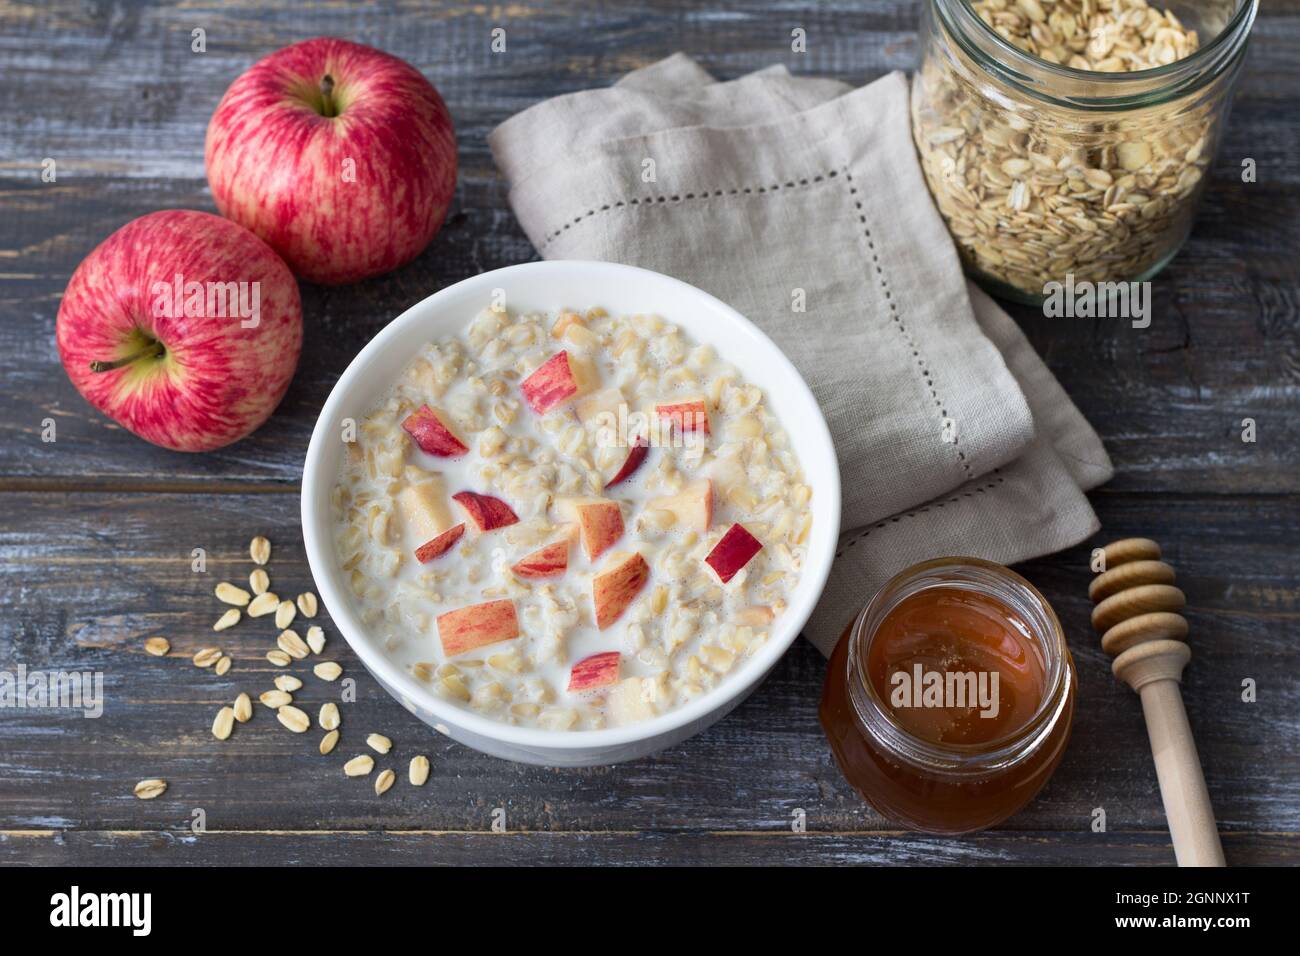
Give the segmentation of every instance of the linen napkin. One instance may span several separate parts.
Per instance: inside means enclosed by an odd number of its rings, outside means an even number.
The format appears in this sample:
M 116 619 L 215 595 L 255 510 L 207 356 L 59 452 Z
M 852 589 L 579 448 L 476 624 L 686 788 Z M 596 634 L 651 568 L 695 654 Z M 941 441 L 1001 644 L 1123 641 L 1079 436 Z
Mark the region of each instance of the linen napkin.
M 793 361 L 820 403 L 836 446 L 843 482 L 842 534 L 828 586 L 804 634 L 829 655 L 845 626 L 880 585 L 911 562 L 960 553 L 1010 564 L 1067 547 L 1093 534 L 1099 524 L 1083 492 L 1109 479 L 1113 468 L 1100 441 L 1007 314 L 965 279 L 954 247 L 928 194 L 910 137 L 907 80 L 896 72 L 856 90 L 833 80 L 797 77 L 778 66 L 720 84 L 683 54 L 631 73 L 612 87 L 570 94 L 538 104 L 502 124 L 488 138 L 495 160 L 509 183 L 510 203 L 530 239 L 544 258 L 589 258 L 634 264 L 678 277 L 711 292 L 759 325 Z

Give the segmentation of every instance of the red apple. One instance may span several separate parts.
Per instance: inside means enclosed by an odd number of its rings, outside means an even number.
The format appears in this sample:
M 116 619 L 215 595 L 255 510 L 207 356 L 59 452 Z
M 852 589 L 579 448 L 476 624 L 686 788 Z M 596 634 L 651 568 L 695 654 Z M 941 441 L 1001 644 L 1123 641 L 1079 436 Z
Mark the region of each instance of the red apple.
M 548 578 L 562 575 L 566 572 L 568 563 L 569 541 L 563 540 L 546 546 L 527 555 L 512 567 L 512 571 L 521 578 Z
M 449 551 L 458 542 L 465 532 L 465 524 L 461 523 L 437 536 L 415 550 L 415 556 L 418 562 L 427 563 Z
M 660 403 L 655 406 L 656 414 L 661 418 L 670 420 L 679 432 L 686 433 L 699 432 L 706 436 L 711 434 L 711 430 L 706 401 L 702 396 L 693 398 L 676 400 L 669 403 Z
M 513 639 L 519 636 L 518 620 L 513 602 L 509 600 L 496 600 L 470 606 L 441 614 L 435 620 L 445 656 L 454 656 L 479 647 Z
M 642 464 L 648 455 L 649 445 L 647 439 L 643 436 L 639 436 L 630 447 L 628 455 L 620 469 L 610 481 L 606 483 L 605 488 L 616 485 L 628 479 Z
M 100 244 L 76 269 L 63 296 L 55 328 L 61 360 L 72 383 L 90 404 L 138 436 L 171 450 L 209 451 L 246 437 L 266 420 L 283 397 L 294 374 L 302 343 L 302 315 L 297 285 L 285 264 L 266 244 L 241 226 L 205 212 L 172 210 L 149 214 L 125 225 Z
M 746 530 L 740 523 L 732 525 L 705 559 L 706 563 L 715 571 L 722 583 L 728 583 L 764 546 Z
M 226 216 L 253 231 L 271 245 L 300 277 L 322 284 L 349 283 L 388 272 L 410 261 L 430 243 L 444 219 L 455 188 L 457 164 L 455 133 L 446 106 L 434 87 L 411 64 L 374 48 L 335 38 L 317 38 L 288 46 L 260 60 L 234 81 L 220 102 L 208 126 L 205 152 L 207 175 L 217 207 Z
M 402 421 L 402 426 L 422 450 L 429 454 L 441 457 L 458 457 L 467 453 L 469 449 L 451 430 L 439 413 L 432 409 L 426 403 Z
M 538 414 L 543 414 L 567 401 L 578 393 L 579 385 L 570 365 L 568 353 L 561 351 L 545 362 L 522 382 L 520 388 L 530 407 Z
M 593 578 L 593 600 L 596 622 L 599 629 L 604 630 L 616 621 L 636 597 L 649 579 L 649 568 L 641 554 L 635 553 L 611 556 L 607 569 Z
M 621 656 L 618 651 L 593 654 L 575 663 L 572 668 L 567 690 L 571 692 L 590 690 L 617 682 L 620 674 Z
M 584 549 L 589 559 L 596 558 L 614 544 L 625 533 L 621 509 L 617 502 L 598 497 L 563 497 L 556 500 L 557 511 L 564 520 L 577 523 Z
M 453 495 L 453 499 L 465 509 L 480 531 L 487 531 L 513 524 L 519 520 L 516 514 L 507 503 L 498 498 L 463 490 Z

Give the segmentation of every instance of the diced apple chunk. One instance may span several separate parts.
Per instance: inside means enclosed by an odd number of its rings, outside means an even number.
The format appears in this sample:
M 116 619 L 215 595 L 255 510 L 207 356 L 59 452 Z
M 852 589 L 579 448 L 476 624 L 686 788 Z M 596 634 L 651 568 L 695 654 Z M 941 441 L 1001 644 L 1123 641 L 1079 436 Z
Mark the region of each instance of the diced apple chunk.
M 439 615 L 436 620 L 439 637 L 445 655 L 449 657 L 458 655 L 476 648 L 513 639 L 519 636 L 519 627 L 514 603 L 509 600 L 495 600 L 462 608 Z
M 423 405 L 401 422 L 403 428 L 424 452 L 441 457 L 458 457 L 467 453 L 469 449 L 453 432 L 439 413 L 427 405 Z
M 427 563 L 447 552 L 458 542 L 465 532 L 465 524 L 461 523 L 432 539 L 416 549 L 415 556 L 418 562 Z
M 618 651 L 593 654 L 573 664 L 567 689 L 570 692 L 590 690 L 612 684 L 618 681 L 621 667 L 621 656 Z
M 557 339 L 561 338 L 564 334 L 565 330 L 574 325 L 585 327 L 585 324 L 581 316 L 574 312 L 570 311 L 563 311 L 552 326 L 550 332 L 551 336 Z
M 620 407 L 626 402 L 620 387 L 611 387 L 593 392 L 580 399 L 576 405 L 576 410 L 579 418 L 585 426 L 590 427 L 596 424 L 604 424 L 611 427 L 617 424 Z
M 512 567 L 513 573 L 522 578 L 548 578 L 562 575 L 567 571 L 569 544 L 568 540 L 562 540 L 546 546 L 527 555 Z
M 440 534 L 451 526 L 453 522 L 446 498 L 445 484 L 440 476 L 432 475 L 426 479 L 406 486 L 396 495 L 396 504 L 409 540 L 421 543 L 426 542 Z
M 635 723 L 650 719 L 655 716 L 655 709 L 646 692 L 646 680 L 638 677 L 631 677 L 622 680 L 609 691 L 606 698 L 606 707 L 608 715 L 613 722 L 620 725 Z
M 741 625 L 756 627 L 767 626 L 774 618 L 774 613 L 771 607 L 763 605 L 751 605 L 740 610 L 736 616 L 736 622 Z
M 699 432 L 706 436 L 711 434 L 711 430 L 706 399 L 702 395 L 655 404 L 655 412 L 660 418 L 670 420 L 678 431 L 682 433 Z
M 520 519 L 507 503 L 496 497 L 463 490 L 455 494 L 453 498 L 468 514 L 480 531 L 487 531 L 514 524 Z
M 617 473 L 605 484 L 606 488 L 619 484 L 629 478 L 643 463 L 648 455 L 649 447 L 648 441 L 643 437 L 638 437 L 629 449 L 627 457 Z
M 611 556 L 604 571 L 593 578 L 593 602 L 597 627 L 602 630 L 613 624 L 630 605 L 647 583 L 649 576 L 649 567 L 641 555 L 636 552 Z
M 706 563 L 713 569 L 722 583 L 728 583 L 764 546 L 746 530 L 740 523 L 732 525 L 705 559 Z
M 668 511 L 677 516 L 677 524 L 702 533 L 708 531 L 712 523 L 714 502 L 713 483 L 709 478 L 691 481 L 676 494 L 652 499 L 646 503 L 648 509 Z
M 589 559 L 594 559 L 607 550 L 622 536 L 624 529 L 621 508 L 617 502 L 598 497 L 566 497 L 555 500 L 559 515 L 565 520 L 573 522 L 578 526 L 583 547 Z
M 563 404 L 576 396 L 581 388 L 567 351 L 561 351 L 546 361 L 522 382 L 520 388 L 530 407 L 538 414 L 543 414 Z

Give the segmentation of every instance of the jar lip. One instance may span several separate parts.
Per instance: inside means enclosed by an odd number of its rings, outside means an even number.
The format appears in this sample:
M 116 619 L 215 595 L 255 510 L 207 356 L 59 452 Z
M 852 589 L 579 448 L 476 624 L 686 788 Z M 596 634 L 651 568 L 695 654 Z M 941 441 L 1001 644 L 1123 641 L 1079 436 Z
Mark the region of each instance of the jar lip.
M 1230 19 L 1212 40 L 1181 60 L 1144 70 L 1113 73 L 1077 69 L 1063 64 L 1055 64 L 1019 49 L 981 19 L 967 0 L 931 0 L 931 4 L 966 53 L 983 67 L 1019 89 L 1039 99 L 1065 102 L 1072 107 L 1099 111 L 1131 109 L 1190 93 L 1236 62 L 1243 52 L 1261 0 L 1242 0 Z M 1035 74 L 1080 85 L 1096 85 L 1103 95 L 1055 97 L 1036 88 Z M 974 35 L 998 50 L 995 58 L 972 42 L 971 28 L 978 32 Z
M 894 753 L 934 769 L 956 771 L 1004 766 L 1024 758 L 1051 732 L 1067 703 L 1073 679 L 1068 647 L 1060 622 L 1047 600 L 1027 579 L 1001 564 L 969 556 L 952 556 L 923 561 L 899 572 L 879 589 L 854 622 L 850 632 L 846 660 L 849 679 L 849 700 L 865 727 L 870 716 Z M 1022 725 L 993 740 L 977 744 L 940 744 L 920 738 L 904 728 L 884 705 L 864 671 L 861 643 L 869 616 L 908 585 L 944 569 L 978 571 L 1024 592 L 1034 603 L 1047 633 L 1034 632 L 1044 652 L 1047 673 L 1042 697 L 1033 715 Z M 933 587 L 972 587 L 972 581 L 934 580 Z M 910 593 L 900 594 L 885 610 L 890 609 Z

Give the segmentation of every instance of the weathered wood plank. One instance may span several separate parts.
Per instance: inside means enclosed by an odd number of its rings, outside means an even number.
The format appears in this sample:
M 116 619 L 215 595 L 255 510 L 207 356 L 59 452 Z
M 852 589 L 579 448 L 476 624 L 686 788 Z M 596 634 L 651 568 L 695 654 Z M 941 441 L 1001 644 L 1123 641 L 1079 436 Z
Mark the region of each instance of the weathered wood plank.
M 264 708 L 223 744 L 208 734 L 215 711 L 244 688 L 256 697 L 279 671 L 262 659 L 277 630 L 263 618 L 215 635 L 208 629 L 222 608 L 210 594 L 217 581 L 247 576 L 246 542 L 259 531 L 273 540 L 272 589 L 290 595 L 310 586 L 297 526 L 297 498 L 290 495 L 5 494 L 10 516 L 0 534 L 0 669 L 87 670 L 104 674 L 105 715 L 90 720 L 71 710 L 0 710 L 0 827 L 129 829 L 182 826 L 194 808 L 203 808 L 213 829 L 389 828 L 475 829 L 500 805 L 520 829 L 760 829 L 783 826 L 795 807 L 806 810 L 811 830 L 859 830 L 881 823 L 839 776 L 815 717 L 825 662 L 800 640 L 750 701 L 708 732 L 652 758 L 611 768 L 560 771 L 519 766 L 477 754 L 427 729 L 374 684 L 327 621 L 328 654 L 358 680 L 358 701 L 344 706 L 343 742 L 328 759 L 316 754 L 317 732 L 296 737 L 281 728 Z M 1228 831 L 1300 830 L 1300 753 L 1296 752 L 1300 653 L 1291 636 L 1300 613 L 1300 499 L 1290 497 L 1200 499 L 1107 494 L 1097 500 L 1109 536 L 1149 532 L 1164 541 L 1189 597 L 1194 659 L 1186 675 L 1185 696 L 1221 825 Z M 1087 547 L 1080 547 L 1024 568 L 1054 604 L 1067 628 L 1080 678 L 1080 703 L 1070 750 L 1048 789 L 1006 829 L 1086 829 L 1094 807 L 1105 808 L 1111 830 L 1155 830 L 1164 825 L 1138 701 L 1116 681 L 1087 624 Z M 435 771 L 423 791 L 401 784 L 379 801 L 366 781 L 345 780 L 339 768 L 375 730 L 398 742 L 389 763 L 400 771 L 414 753 L 428 753 Z M 236 663 L 224 677 L 192 667 L 188 655 L 210 643 L 225 647 Z M 312 715 L 338 688 L 310 678 L 308 662 L 292 667 L 307 680 L 298 698 Z M 151 775 L 173 782 L 165 798 L 144 804 L 130 796 L 134 781 Z M 171 658 L 144 655 L 141 641 L 155 633 L 172 640 Z M 1240 683 L 1247 676 L 1259 682 L 1259 704 L 1240 703 Z M 191 548 L 209 552 L 207 573 L 191 572 Z
M 474 273 L 534 257 L 511 215 L 483 141 L 494 124 L 541 98 L 610 81 L 626 70 L 681 48 L 694 53 L 724 78 L 780 60 L 799 70 L 860 81 L 913 63 L 915 3 L 832 3 L 788 14 L 758 2 L 731 6 L 724 17 L 679 0 L 650 13 L 619 13 L 571 4 L 517 5 L 504 12 L 467 7 L 365 11 L 286 4 L 231 12 L 124 3 L 115 17 L 75 3 L 0 7 L 0 198 L 0 309 L 0 481 L 72 476 L 144 482 L 154 476 L 294 485 L 316 411 L 349 358 L 393 316 L 438 288 Z M 456 214 L 423 257 L 391 276 L 343 290 L 305 288 L 306 346 L 298 376 L 277 416 L 251 439 L 212 455 L 186 456 L 146 447 L 87 408 L 59 369 L 51 331 L 61 292 L 76 263 L 116 226 L 153 209 L 174 206 L 212 208 L 202 171 L 203 128 L 224 87 L 251 59 L 304 35 L 304 29 L 353 36 L 411 58 L 442 88 L 459 128 L 462 169 Z M 1044 319 L 1022 308 L 1016 312 L 1067 389 L 1106 438 L 1119 468 L 1116 489 L 1295 493 L 1300 429 L 1296 408 L 1300 358 L 1296 249 L 1300 245 L 1300 132 L 1289 120 L 1300 100 L 1300 21 L 1289 1 L 1263 10 L 1239 99 L 1197 228 L 1182 255 L 1155 285 L 1155 324 L 1143 332 L 1112 322 Z M 791 54 L 787 40 L 792 24 L 810 31 L 809 54 Z M 507 53 L 487 52 L 488 32 L 500 22 L 508 29 Z M 1259 162 L 1259 183 L 1241 184 L 1236 172 L 1245 155 Z M 209 31 L 208 53 L 190 53 L 188 32 L 198 25 Z M 59 182 L 41 184 L 40 161 L 47 156 L 59 161 Z M 1259 442 L 1241 443 L 1240 422 L 1250 416 L 1259 422 Z M 57 421 L 58 442 L 40 442 L 41 421 Z
M 666 833 L 657 831 L 604 833 L 381 831 L 208 832 L 199 836 L 183 830 L 147 831 L 46 831 L 0 831 L 0 865 L 39 866 L 227 865 L 232 866 L 337 866 L 342 859 L 352 866 L 516 866 L 523 865 L 580 866 L 598 863 L 625 866 L 696 865 L 733 866 L 959 865 L 1073 865 L 1096 866 L 1174 865 L 1165 833 L 1154 832 L 1093 834 L 1088 832 L 988 832 L 955 839 L 935 838 L 894 831 L 845 833 L 735 832 Z M 1300 856 L 1300 833 L 1226 834 L 1223 847 L 1229 865 L 1289 865 Z

